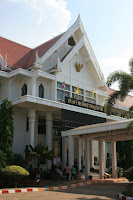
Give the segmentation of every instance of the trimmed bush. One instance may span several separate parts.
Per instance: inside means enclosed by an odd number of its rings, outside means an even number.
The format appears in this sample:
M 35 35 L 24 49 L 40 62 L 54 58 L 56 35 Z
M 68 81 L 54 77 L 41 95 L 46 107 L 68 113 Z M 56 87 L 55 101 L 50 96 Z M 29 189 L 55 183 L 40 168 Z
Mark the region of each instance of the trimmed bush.
M 126 176 L 129 181 L 133 181 L 133 167 L 130 167 L 127 171 L 127 175 Z
M 2 178 L 4 182 L 4 185 L 7 187 L 17 187 L 20 180 L 22 178 L 25 176 L 28 176 L 29 174 L 29 172 L 22 167 L 14 165 L 10 166 L 8 166 L 2 169 Z

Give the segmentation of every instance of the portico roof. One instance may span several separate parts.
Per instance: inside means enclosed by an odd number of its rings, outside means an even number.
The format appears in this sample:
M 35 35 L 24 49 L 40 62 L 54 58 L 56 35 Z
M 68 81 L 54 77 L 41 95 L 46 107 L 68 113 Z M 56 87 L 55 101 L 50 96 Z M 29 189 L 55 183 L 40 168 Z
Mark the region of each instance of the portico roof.
M 90 125 L 86 126 L 84 126 L 77 128 L 66 131 L 63 131 L 61 135 L 63 136 L 61 137 L 67 136 L 71 136 L 69 135 L 76 136 L 85 137 L 89 138 L 93 140 L 98 140 L 102 139 L 105 141 L 113 141 L 111 140 L 118 141 L 129 140 L 133 140 L 133 130 L 131 130 L 130 134 L 128 134 L 126 128 L 129 122 L 133 120 L 132 119 L 126 120 L 128 119 L 123 119 L 125 120 L 117 121 L 107 122 L 103 123 Z

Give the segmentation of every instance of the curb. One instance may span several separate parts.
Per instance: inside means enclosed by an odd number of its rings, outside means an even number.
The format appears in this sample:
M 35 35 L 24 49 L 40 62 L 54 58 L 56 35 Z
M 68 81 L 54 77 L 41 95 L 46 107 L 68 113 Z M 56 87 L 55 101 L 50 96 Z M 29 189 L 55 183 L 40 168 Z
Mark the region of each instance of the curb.
M 11 190 L 13 189 L 5 190 L 0 190 L 0 194 L 9 194 L 14 193 L 29 192 L 45 191 L 53 191 L 67 189 L 78 187 L 92 184 L 99 183 L 125 183 L 129 181 L 126 179 L 120 179 L 118 180 L 93 180 L 85 182 L 74 184 L 72 184 L 64 186 L 53 187 L 41 188 L 33 188 L 21 189 L 17 189 Z
M 129 197 L 122 195 L 124 194 L 118 193 L 118 198 L 124 200 L 133 200 L 133 197 Z

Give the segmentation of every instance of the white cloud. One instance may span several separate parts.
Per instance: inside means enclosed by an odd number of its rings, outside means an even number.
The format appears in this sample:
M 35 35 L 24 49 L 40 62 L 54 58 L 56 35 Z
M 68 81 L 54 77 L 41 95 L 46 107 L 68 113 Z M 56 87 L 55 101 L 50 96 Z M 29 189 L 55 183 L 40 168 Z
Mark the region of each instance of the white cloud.
M 71 20 L 71 14 L 69 10 L 67 10 L 66 5 L 66 4 L 65 0 L 7 0 L 10 2 L 18 3 L 22 3 L 24 4 L 35 11 L 36 13 L 37 11 L 37 16 L 36 23 L 40 25 L 41 23 L 42 25 L 43 20 L 48 17 L 51 19 L 53 19 L 59 23 L 59 26 L 58 26 L 60 30 L 58 31 L 62 31 L 62 32 L 66 30 L 70 20 Z
M 109 74 L 117 70 L 121 70 L 126 72 L 129 73 L 129 61 L 130 59 L 133 55 L 133 49 L 126 49 L 122 51 L 120 57 L 119 55 L 115 56 L 107 57 L 104 58 L 104 57 L 100 60 L 99 61 L 100 66 L 105 78 L 105 80 L 106 80 Z M 118 89 L 117 84 L 115 84 L 111 87 L 117 89 Z
M 127 72 L 129 72 L 129 64 L 128 66 L 130 58 L 133 56 L 133 50 L 129 49 L 127 50 L 126 50 L 122 52 L 121 51 L 121 56 L 114 56 L 103 58 L 100 60 L 100 65 L 102 70 L 105 75 L 106 76 L 107 76 L 112 72 L 116 70 L 121 70 Z
M 21 26 L 20 29 L 17 30 L 16 28 L 15 33 L 12 35 L 12 37 L 14 41 L 14 37 L 17 42 L 19 42 L 27 46 L 33 47 L 32 48 L 50 39 L 54 36 L 55 36 L 66 31 L 67 29 L 69 22 L 71 20 L 71 14 L 70 11 L 67 8 L 66 0 L 7 0 L 8 2 L 16 4 L 16 8 L 18 6 L 18 9 L 21 9 L 20 12 L 22 11 L 24 12 L 24 21 L 25 21 L 25 26 L 21 29 Z M 17 23 L 17 18 L 16 18 L 16 21 L 13 21 L 14 24 Z M 17 27 L 17 25 L 14 25 L 15 27 Z M 20 29 L 21 29 L 21 34 L 20 34 Z M 25 32 L 25 30 L 27 31 Z M 28 35 L 27 35 L 28 32 Z

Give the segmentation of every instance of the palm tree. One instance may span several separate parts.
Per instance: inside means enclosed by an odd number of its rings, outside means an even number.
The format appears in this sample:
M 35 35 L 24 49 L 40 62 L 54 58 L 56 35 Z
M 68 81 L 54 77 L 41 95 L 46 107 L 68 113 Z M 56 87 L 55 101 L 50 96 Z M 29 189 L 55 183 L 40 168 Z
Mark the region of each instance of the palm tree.
M 27 155 L 29 160 L 33 160 L 31 159 L 36 158 L 38 159 L 38 166 L 39 168 L 40 164 L 44 164 L 46 160 L 52 160 L 53 158 L 53 150 L 48 151 L 50 150 L 48 150 L 48 146 L 43 146 L 38 144 L 38 145 L 33 148 L 30 144 L 29 147 L 28 151 L 26 148 L 25 152 Z
M 118 81 L 118 84 L 119 90 L 114 92 L 112 95 L 110 95 L 106 102 L 106 112 L 109 116 L 110 115 L 111 110 L 113 106 L 117 100 L 124 101 L 124 100 L 130 91 L 131 92 L 133 89 L 133 58 L 131 58 L 129 62 L 130 72 L 130 74 L 127 73 L 122 71 L 116 71 L 110 74 L 107 79 L 107 84 L 109 88 L 113 83 Z M 128 130 L 133 127 L 133 121 L 131 121 L 128 126 Z M 133 105 L 128 109 L 131 111 L 133 111 Z

